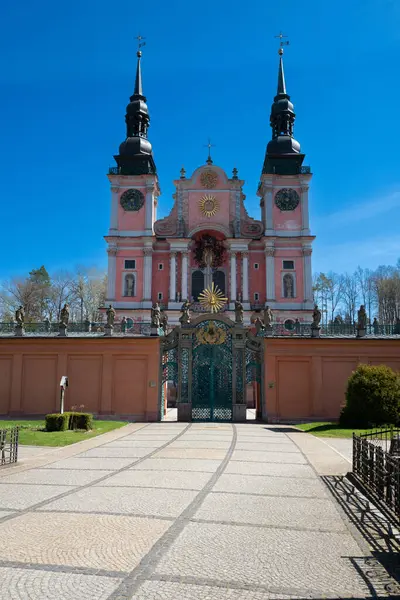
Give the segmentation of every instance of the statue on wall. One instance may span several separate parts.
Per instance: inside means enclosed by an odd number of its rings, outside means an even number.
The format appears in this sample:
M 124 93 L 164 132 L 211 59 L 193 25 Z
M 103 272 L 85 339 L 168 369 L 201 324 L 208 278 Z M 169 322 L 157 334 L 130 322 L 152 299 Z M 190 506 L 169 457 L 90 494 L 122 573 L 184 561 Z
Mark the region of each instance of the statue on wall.
M 314 307 L 313 314 L 312 329 L 320 329 L 320 324 L 322 316 L 321 310 L 319 309 L 317 304 L 316 303 Z
M 69 316 L 70 314 L 69 307 L 68 303 L 65 303 L 64 307 L 61 309 L 60 318 L 60 324 L 67 326 L 69 322 Z
M 113 308 L 111 304 L 110 303 L 109 307 L 106 312 L 107 316 L 107 325 L 108 327 L 112 327 L 115 325 L 114 324 L 116 313 L 115 309 Z
M 122 333 L 126 333 L 127 325 L 127 320 L 125 316 L 123 316 L 121 320 L 121 331 Z
M 358 311 L 358 317 L 357 328 L 360 330 L 365 330 L 367 326 L 367 316 L 366 312 L 365 307 L 364 305 L 361 305 L 359 310 Z
M 25 314 L 23 306 L 22 305 L 16 310 L 15 314 L 15 318 L 17 325 L 21 326 L 21 328 L 24 324 L 25 318 Z
M 126 293 L 125 295 L 129 297 L 133 297 L 135 295 L 134 292 L 134 278 L 132 274 L 128 274 L 126 277 Z
M 377 317 L 375 317 L 372 324 L 374 333 L 376 335 L 380 334 L 379 333 L 379 323 Z
M 265 329 L 265 327 L 262 321 L 259 317 L 257 317 L 254 322 L 255 327 L 256 331 L 256 335 L 257 334 Z
M 273 315 L 272 311 L 269 306 L 267 304 L 264 310 L 264 325 L 266 328 L 270 328 L 272 327 Z
M 165 335 L 167 334 L 168 324 L 168 318 L 167 314 L 163 311 L 161 311 L 161 327 Z
M 161 311 L 158 302 L 155 302 L 152 307 L 151 312 L 151 327 L 154 328 L 160 328 L 161 320 Z
M 185 325 L 190 323 L 190 311 L 189 313 L 190 307 L 190 302 L 187 300 L 185 300 L 181 308 L 181 317 L 179 318 L 179 322 L 183 325 Z
M 285 298 L 293 298 L 294 296 L 294 285 L 293 276 L 289 273 L 285 274 L 285 275 L 283 279 L 284 295 Z
M 240 301 L 235 301 L 235 322 L 238 323 L 243 323 L 243 306 Z

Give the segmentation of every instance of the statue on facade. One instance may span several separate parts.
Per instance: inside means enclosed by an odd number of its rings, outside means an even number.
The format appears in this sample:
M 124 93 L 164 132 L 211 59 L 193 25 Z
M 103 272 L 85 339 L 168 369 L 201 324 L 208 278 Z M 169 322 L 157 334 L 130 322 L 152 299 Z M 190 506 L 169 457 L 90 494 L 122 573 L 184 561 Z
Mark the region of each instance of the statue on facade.
M 60 324 L 67 326 L 69 322 L 69 318 L 70 312 L 68 303 L 65 303 L 64 307 L 61 309 L 60 318 Z
M 167 314 L 163 311 L 161 311 L 161 327 L 165 335 L 167 334 L 168 324 L 168 318 Z
M 319 309 L 317 304 L 316 303 L 314 307 L 313 314 L 312 329 L 320 329 L 320 324 L 322 316 L 321 310 Z
M 235 301 L 235 322 L 238 323 L 243 323 L 243 306 L 240 301 Z
M 114 324 L 116 313 L 115 309 L 113 308 L 111 304 L 110 303 L 109 307 L 106 312 L 107 318 L 107 325 L 108 327 L 112 327 L 115 325 Z
M 181 317 L 179 318 L 179 322 L 183 325 L 189 324 L 190 322 L 190 302 L 187 300 L 185 300 L 181 308 Z
M 364 305 L 361 305 L 359 311 L 358 309 L 358 314 L 357 329 L 360 330 L 366 330 L 367 326 L 367 316 L 366 312 L 365 307 Z
M 301 330 L 301 324 L 298 318 L 296 318 L 295 320 L 294 329 L 295 327 L 295 332 L 296 334 L 300 334 Z
M 158 302 L 155 302 L 152 307 L 151 312 L 151 327 L 156 329 L 160 328 L 161 318 L 161 311 Z
M 261 333 L 259 332 L 265 330 L 265 327 L 262 321 L 259 317 L 257 317 L 254 322 L 255 328 L 256 330 L 256 334 Z
M 289 273 L 288 273 L 284 276 L 283 280 L 284 290 L 284 297 L 289 298 L 293 298 L 294 296 L 294 289 L 293 276 Z
M 125 316 L 123 316 L 121 320 L 121 333 L 126 333 L 127 325 L 127 320 Z
M 25 314 L 23 306 L 22 305 L 16 310 L 15 315 L 15 319 L 18 326 L 23 327 L 25 319 Z
M 272 326 L 273 316 L 272 311 L 269 306 L 267 304 L 264 310 L 264 326 L 267 328 L 271 328 Z
M 372 327 L 373 326 L 374 335 L 379 335 L 379 323 L 377 317 L 375 317 L 373 321 Z

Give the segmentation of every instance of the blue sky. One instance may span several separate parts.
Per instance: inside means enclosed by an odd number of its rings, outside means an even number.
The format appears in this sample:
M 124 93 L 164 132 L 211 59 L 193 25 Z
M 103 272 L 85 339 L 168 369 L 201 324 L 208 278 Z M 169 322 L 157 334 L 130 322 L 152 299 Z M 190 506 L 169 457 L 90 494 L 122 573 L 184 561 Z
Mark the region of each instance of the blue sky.
M 104 235 L 108 230 L 110 194 L 106 174 L 125 132 L 124 113 L 134 82 L 136 42 L 138 31 L 146 37 L 143 60 L 143 77 L 151 118 L 150 134 L 161 184 L 160 216 L 167 214 L 172 202 L 173 182 L 183 164 L 189 173 L 205 161 L 207 137 L 212 137 L 214 162 L 230 172 L 235 165 L 245 182 L 246 205 L 252 216 L 260 217 L 256 193 L 266 145 L 270 138 L 269 111 L 276 88 L 278 56 L 276 35 L 281 29 L 291 40 L 285 54 L 286 81 L 297 113 L 295 132 L 314 174 L 310 196 L 311 228 L 316 237 L 313 270 L 352 270 L 359 264 L 373 268 L 381 264 L 395 263 L 400 254 L 400 216 L 399 121 L 400 4 L 396 0 L 306 1 L 205 2 L 176 0 L 144 2 L 120 0 L 112 4 L 103 0 L 23 1 L 3 5 L 0 27 L 0 108 L 1 112 L 0 157 L 2 234 L 0 238 L 0 278 L 8 278 L 45 264 L 49 271 L 72 268 L 78 264 L 106 266 Z

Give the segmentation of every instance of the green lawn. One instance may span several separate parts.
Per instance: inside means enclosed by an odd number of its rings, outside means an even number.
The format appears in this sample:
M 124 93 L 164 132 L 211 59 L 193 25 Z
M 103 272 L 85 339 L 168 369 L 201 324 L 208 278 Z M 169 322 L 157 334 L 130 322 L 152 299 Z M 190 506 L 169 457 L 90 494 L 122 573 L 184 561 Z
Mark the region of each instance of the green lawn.
M 370 432 L 372 428 L 366 429 L 359 429 L 345 428 L 341 427 L 338 423 L 332 422 L 316 422 L 310 423 L 296 424 L 296 427 L 304 431 L 320 437 L 330 437 L 347 438 L 351 438 L 354 431 L 358 435 L 363 433 Z
M 44 431 L 44 422 L 41 418 L 37 420 L 0 420 L 0 429 L 5 428 L 9 428 L 18 425 L 20 428 L 19 439 L 19 443 L 23 445 L 52 446 L 63 446 L 72 444 L 107 432 L 121 427 L 127 424 L 127 422 L 119 421 L 114 421 L 94 420 L 94 429 L 88 432 L 80 430 L 76 431 L 48 432 Z

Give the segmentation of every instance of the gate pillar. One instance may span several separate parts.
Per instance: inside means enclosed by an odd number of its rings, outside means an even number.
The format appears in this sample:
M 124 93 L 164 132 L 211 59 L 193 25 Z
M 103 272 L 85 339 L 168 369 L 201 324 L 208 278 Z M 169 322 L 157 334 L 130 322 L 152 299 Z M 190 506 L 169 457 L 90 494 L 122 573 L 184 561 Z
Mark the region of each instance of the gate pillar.
M 177 420 L 180 422 L 190 422 L 192 418 L 191 386 L 192 384 L 192 339 L 193 333 L 192 329 L 186 326 L 181 326 L 179 333 L 179 353 L 180 357 L 178 369 L 178 383 L 177 406 L 178 411 Z
M 232 417 L 233 422 L 242 422 L 246 421 L 247 400 L 245 391 L 246 373 L 245 351 L 246 345 L 246 331 L 242 325 L 236 325 L 232 330 L 233 356 L 233 394 Z

